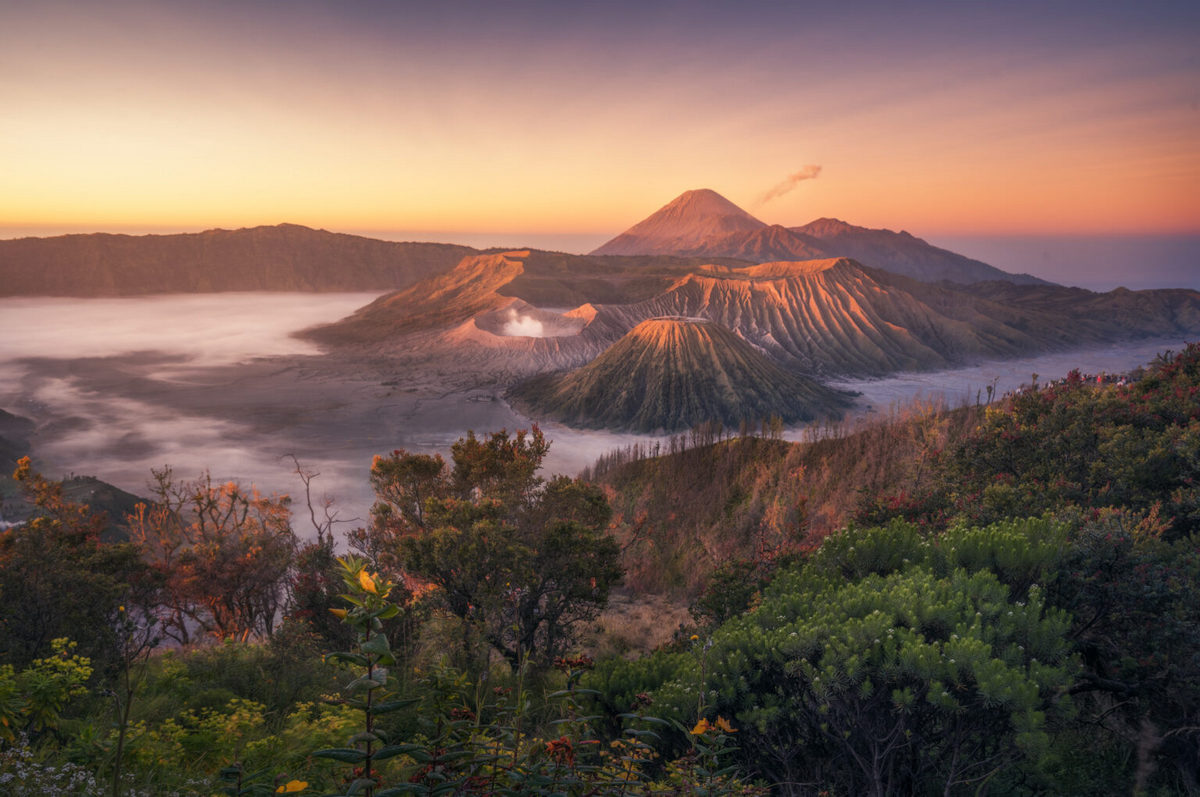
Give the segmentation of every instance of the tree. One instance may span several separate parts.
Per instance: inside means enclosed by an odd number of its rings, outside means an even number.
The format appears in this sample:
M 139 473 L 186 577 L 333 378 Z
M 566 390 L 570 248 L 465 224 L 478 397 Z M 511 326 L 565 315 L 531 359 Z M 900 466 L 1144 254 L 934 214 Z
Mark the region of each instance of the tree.
M 64 499 L 62 482 L 47 479 L 33 470 L 29 457 L 20 459 L 14 475 L 36 510 L 26 523 L 0 532 L 0 658 L 20 667 L 47 653 L 52 639 L 69 636 L 79 644 L 80 653 L 106 663 L 113 644 L 113 631 L 110 621 L 133 584 L 144 583 L 148 575 L 133 544 L 101 542 L 100 535 L 108 524 L 104 514 Z
M 334 526 L 339 523 L 352 522 L 340 519 L 333 508 L 334 500 L 326 495 L 320 502 L 320 515 L 312 493 L 312 482 L 320 474 L 304 467 L 296 457 L 291 456 L 296 472 L 304 485 L 305 501 L 311 525 L 316 537 L 299 545 L 287 585 L 288 593 L 286 619 L 314 634 L 322 640 L 324 646 L 339 648 L 348 646 L 353 640 L 353 633 L 329 610 L 334 609 L 343 610 L 350 606 L 342 596 L 343 589 L 340 566 L 335 551 Z
M 464 623 L 464 644 L 469 644 L 468 634 L 475 630 L 515 667 L 528 658 L 543 666 L 570 647 L 580 623 L 594 618 L 606 604 L 610 588 L 621 578 L 618 544 L 606 530 L 611 513 L 602 492 L 590 485 L 561 475 L 547 483 L 536 475 L 550 444 L 535 426 L 531 433 L 500 431 L 480 440 L 471 432 L 453 446 L 451 468 L 441 458 L 396 451 L 373 462 L 371 478 L 379 500 L 373 509 L 373 526 L 361 534 L 362 548 L 372 549 L 384 564 L 390 556 L 412 576 L 436 586 L 439 603 Z
M 262 497 L 254 488 L 246 492 L 237 483 L 214 484 L 208 472 L 192 482 L 175 480 L 169 467 L 153 473 L 154 505 L 141 504 L 128 520 L 131 538 L 140 544 L 151 566 L 160 574 L 164 584 L 159 600 L 163 632 L 181 643 L 189 642 L 195 630 L 223 639 L 271 635 L 285 596 L 285 586 L 297 545 L 290 524 L 289 499 L 285 496 Z
M 1200 791 L 1200 547 L 1195 536 L 1171 543 L 1161 539 L 1163 528 L 1153 518 L 1112 511 L 1081 523 L 1063 556 L 1050 597 L 1076 617 L 1069 637 L 1080 652 L 1083 666 L 1071 690 L 1091 731 L 1104 743 L 1115 743 L 1131 766 L 1125 790 L 1148 794 L 1154 787 L 1191 794 Z

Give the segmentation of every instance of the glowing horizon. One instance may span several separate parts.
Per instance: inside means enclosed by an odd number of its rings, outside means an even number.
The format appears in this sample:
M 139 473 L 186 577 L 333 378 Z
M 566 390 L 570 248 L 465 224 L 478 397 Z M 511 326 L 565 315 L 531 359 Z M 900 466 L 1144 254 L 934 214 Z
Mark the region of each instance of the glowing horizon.
M 17 229 L 190 231 L 287 222 L 340 231 L 429 231 L 612 237 L 688 189 L 710 187 L 768 223 L 799 225 L 824 216 L 921 235 L 1200 233 L 1200 117 L 1194 49 L 1200 13 L 1186 3 L 1009 4 L 997 9 L 929 2 L 905 10 L 872 3 L 851 18 L 832 5 L 659 4 L 615 3 L 600 9 L 531 2 L 508 9 L 472 2 L 416 10 L 392 4 L 115 2 L 0 3 L 0 174 L 0 238 Z M 810 163 L 820 172 L 759 207 L 755 200 Z

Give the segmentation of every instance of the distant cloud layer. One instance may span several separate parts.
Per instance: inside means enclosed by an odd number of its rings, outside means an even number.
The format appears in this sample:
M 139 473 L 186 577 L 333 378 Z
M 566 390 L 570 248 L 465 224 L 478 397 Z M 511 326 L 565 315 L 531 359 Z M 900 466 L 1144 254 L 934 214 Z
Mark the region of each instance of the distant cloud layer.
M 757 205 L 761 206 L 772 200 L 780 197 L 790 192 L 800 182 L 818 177 L 822 169 L 820 165 L 809 164 L 804 166 L 801 170 L 794 173 L 764 193 L 757 201 Z

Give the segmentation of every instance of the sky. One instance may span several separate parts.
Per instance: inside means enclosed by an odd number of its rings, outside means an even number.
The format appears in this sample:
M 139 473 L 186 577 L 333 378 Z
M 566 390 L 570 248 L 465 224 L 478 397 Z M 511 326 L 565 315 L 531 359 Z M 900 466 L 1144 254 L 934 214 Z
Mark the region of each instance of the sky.
M 1005 236 L 1200 236 L 1200 3 L 1186 2 L 730 2 L 308 2 L 304 0 L 175 2 L 0 0 L 0 238 L 77 231 L 167 232 L 288 222 L 379 237 L 536 243 L 558 241 L 566 251 L 583 251 L 618 233 L 687 189 L 711 187 L 768 223 L 799 225 L 823 215 L 945 240 Z

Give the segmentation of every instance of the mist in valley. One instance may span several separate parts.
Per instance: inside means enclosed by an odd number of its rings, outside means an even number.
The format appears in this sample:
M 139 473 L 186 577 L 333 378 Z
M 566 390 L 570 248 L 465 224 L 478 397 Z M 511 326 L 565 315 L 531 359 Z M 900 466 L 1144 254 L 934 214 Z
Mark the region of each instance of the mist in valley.
M 364 518 L 373 498 L 367 479 L 372 457 L 398 448 L 448 455 L 450 446 L 471 428 L 480 433 L 528 428 L 532 421 L 512 411 L 494 388 L 460 389 L 472 377 L 451 363 L 419 367 L 378 358 L 353 359 L 322 355 L 317 346 L 290 336 L 293 331 L 342 318 L 375 298 L 374 294 L 278 294 L 248 293 L 164 296 L 128 299 L 9 299 L 0 301 L 0 408 L 35 421 L 36 429 L 30 441 L 36 466 L 52 476 L 93 475 L 136 494 L 145 494 L 152 469 L 170 466 L 179 478 L 194 478 L 208 469 L 218 481 L 235 480 L 266 493 L 286 493 L 302 501 L 303 485 L 295 472 L 295 461 L 320 474 L 313 482 L 314 498 L 332 497 L 344 519 Z M 553 444 L 545 465 L 549 472 L 576 473 L 608 449 L 644 439 L 636 435 L 572 430 L 552 424 L 542 424 Z M 515 317 L 515 332 L 534 332 L 535 318 Z
M 447 455 L 452 443 L 471 429 L 479 433 L 527 428 L 535 421 L 514 411 L 502 398 L 503 386 L 485 382 L 455 362 L 421 360 L 419 356 L 329 356 L 289 333 L 342 318 L 374 298 L 373 294 L 279 294 L 249 293 L 165 296 L 128 299 L 11 299 L 0 301 L 0 408 L 35 421 L 31 442 L 36 465 L 49 475 L 93 475 L 136 494 L 145 494 L 152 468 L 171 466 L 180 478 L 194 478 L 209 469 L 215 480 L 236 480 L 267 493 L 287 493 L 302 501 L 303 488 L 292 457 L 319 475 L 313 483 L 315 498 L 333 497 L 343 518 L 364 518 L 372 500 L 367 477 L 372 457 L 398 448 Z M 1147 341 L 975 366 L 970 368 L 837 383 L 862 394 L 854 412 L 867 417 L 917 398 L 953 405 L 983 397 L 991 384 L 999 395 L 1029 381 L 1035 371 L 1044 382 L 1077 368 L 1090 373 L 1123 371 L 1148 362 L 1161 350 L 1182 347 L 1182 341 Z M 539 423 L 552 442 L 546 472 L 575 474 L 611 448 L 660 439 L 653 436 L 572 429 L 553 423 Z M 511 334 L 562 334 L 534 311 L 504 319 Z M 796 426 L 784 436 L 803 440 L 807 430 Z

